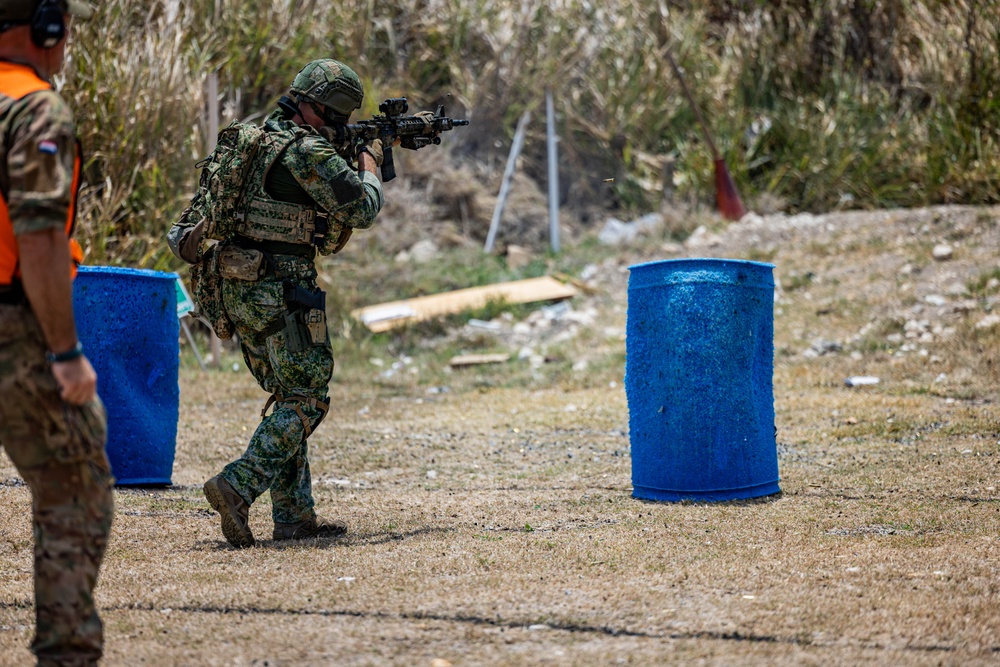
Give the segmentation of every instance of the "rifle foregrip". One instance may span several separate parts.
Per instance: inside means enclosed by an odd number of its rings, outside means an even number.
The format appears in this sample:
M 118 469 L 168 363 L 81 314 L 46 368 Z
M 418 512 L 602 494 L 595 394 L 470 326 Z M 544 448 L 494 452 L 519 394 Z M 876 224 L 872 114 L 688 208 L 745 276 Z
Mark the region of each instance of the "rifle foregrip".
M 383 161 L 381 167 L 381 177 L 383 182 L 387 182 L 393 180 L 396 176 L 394 165 L 393 155 L 391 146 L 385 146 L 383 149 Z

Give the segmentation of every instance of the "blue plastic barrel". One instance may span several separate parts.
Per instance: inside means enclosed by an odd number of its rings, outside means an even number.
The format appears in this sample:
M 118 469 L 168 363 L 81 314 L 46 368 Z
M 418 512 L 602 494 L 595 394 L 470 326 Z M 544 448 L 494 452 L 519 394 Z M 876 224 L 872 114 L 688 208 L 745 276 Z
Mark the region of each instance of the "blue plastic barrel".
M 680 259 L 645 263 L 630 267 L 628 294 L 625 385 L 629 411 L 633 497 L 659 501 L 723 501 L 764 496 L 779 493 L 773 400 L 773 265 L 749 261 L 718 259 Z
M 74 283 L 74 310 L 78 334 L 88 358 L 98 374 L 98 392 L 108 412 L 108 456 L 118 485 L 170 485 L 175 450 L 179 407 L 178 369 L 179 361 L 176 274 L 116 267 L 81 267 Z

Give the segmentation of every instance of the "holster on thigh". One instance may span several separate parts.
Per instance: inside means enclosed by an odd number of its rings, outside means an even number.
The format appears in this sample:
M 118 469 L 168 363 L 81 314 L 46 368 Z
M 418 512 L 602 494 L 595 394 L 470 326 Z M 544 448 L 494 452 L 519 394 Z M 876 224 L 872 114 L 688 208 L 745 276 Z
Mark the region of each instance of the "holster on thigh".
M 304 429 L 303 439 L 308 438 L 315 429 L 327 416 L 329 409 L 329 402 L 324 402 L 317 399 L 298 395 L 285 396 L 278 391 L 269 397 L 261 413 L 262 418 L 266 416 L 269 408 L 273 405 L 278 406 L 286 403 L 294 410 L 302 422 Z M 303 404 L 321 411 L 321 416 L 314 426 L 301 408 Z

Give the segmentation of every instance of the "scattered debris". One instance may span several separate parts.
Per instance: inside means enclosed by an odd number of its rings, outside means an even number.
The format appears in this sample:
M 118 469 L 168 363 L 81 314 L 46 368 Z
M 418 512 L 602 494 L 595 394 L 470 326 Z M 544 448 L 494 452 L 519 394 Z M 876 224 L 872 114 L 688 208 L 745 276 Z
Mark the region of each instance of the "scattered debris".
M 812 358 L 842 351 L 842 346 L 839 342 L 817 337 L 811 344 L 810 348 L 803 352 L 803 357 Z
M 466 325 L 474 329 L 481 329 L 493 332 L 501 331 L 503 325 L 499 322 L 493 321 L 486 321 L 473 318 L 466 323 Z

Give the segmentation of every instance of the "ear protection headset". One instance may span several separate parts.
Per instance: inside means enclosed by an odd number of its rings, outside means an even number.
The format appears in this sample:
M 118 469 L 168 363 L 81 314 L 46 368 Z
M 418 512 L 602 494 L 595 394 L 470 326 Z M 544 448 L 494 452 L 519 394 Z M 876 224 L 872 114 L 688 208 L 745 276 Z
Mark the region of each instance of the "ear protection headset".
M 66 27 L 63 10 L 59 0 L 40 0 L 34 12 L 30 22 L 30 34 L 33 43 L 40 48 L 47 49 L 54 47 L 66 35 Z

